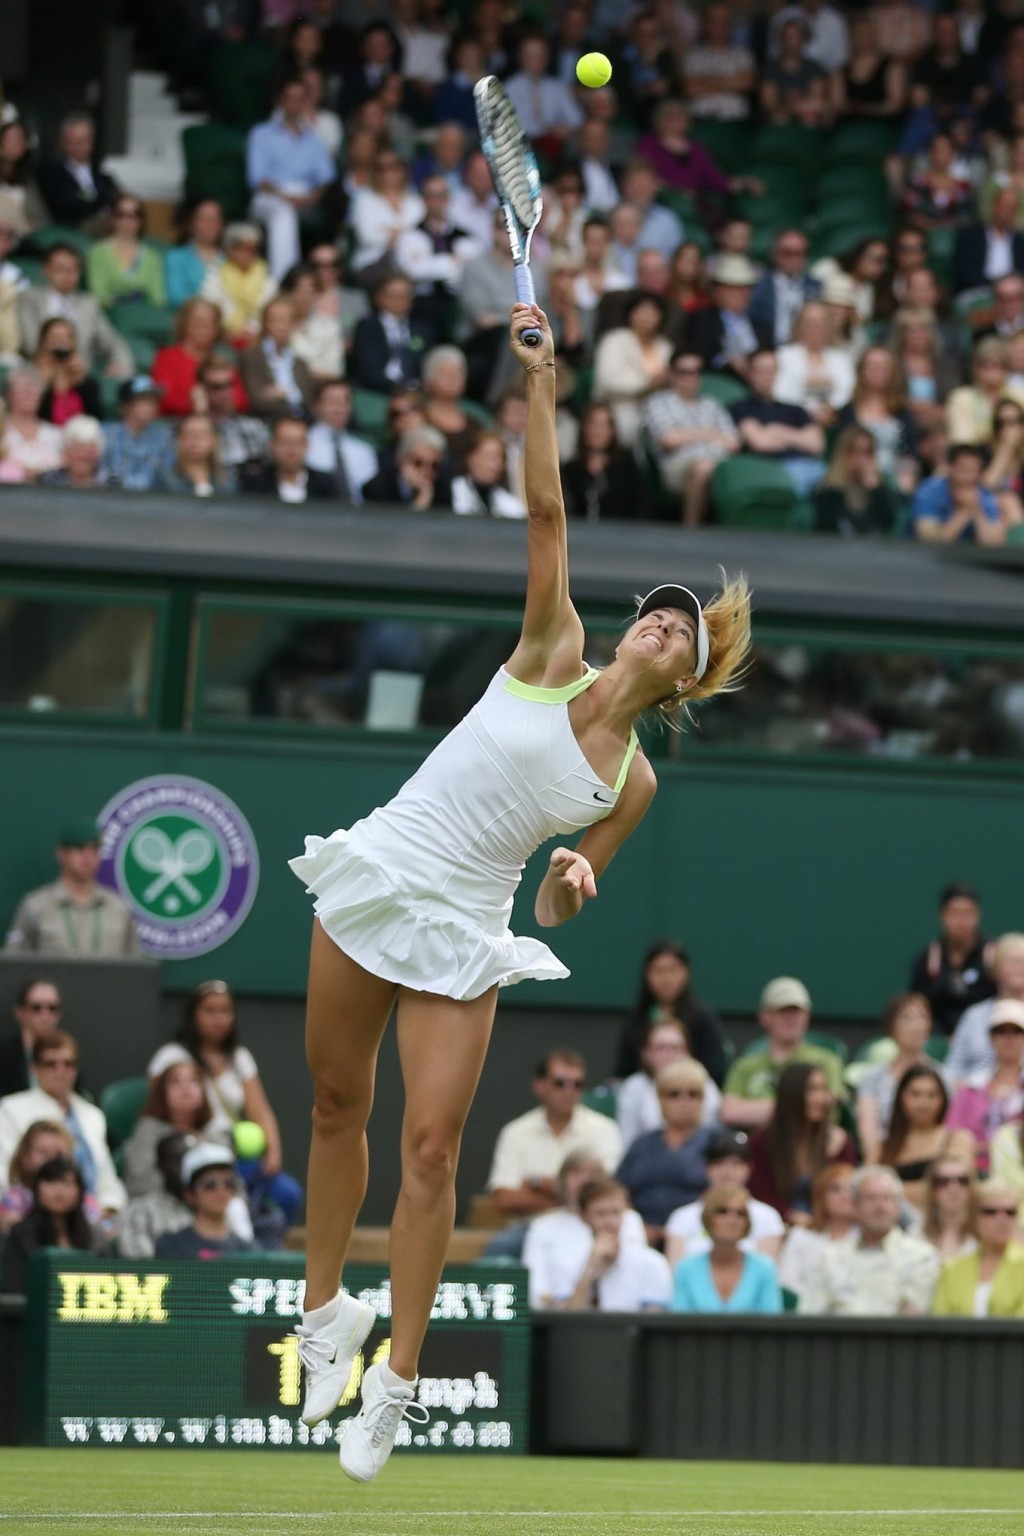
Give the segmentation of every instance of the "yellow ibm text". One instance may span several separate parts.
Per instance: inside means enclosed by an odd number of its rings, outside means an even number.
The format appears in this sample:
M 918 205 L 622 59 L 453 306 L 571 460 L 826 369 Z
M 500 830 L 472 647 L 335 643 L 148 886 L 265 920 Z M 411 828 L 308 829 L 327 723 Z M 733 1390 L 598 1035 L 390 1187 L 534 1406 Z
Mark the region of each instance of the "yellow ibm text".
M 61 1291 L 61 1303 L 57 1314 L 60 1321 L 116 1323 L 148 1322 L 163 1323 L 169 1316 L 162 1303 L 170 1276 L 157 1274 L 148 1275 L 91 1273 L 82 1274 L 61 1273 L 57 1276 Z
M 301 1367 L 298 1354 L 298 1338 L 291 1334 L 267 1345 L 268 1353 L 278 1359 L 278 1398 L 281 1406 L 294 1407 L 301 1402 Z M 354 1400 L 359 1392 L 366 1366 L 361 1350 L 355 1358 L 348 1382 L 340 1397 L 338 1406 L 344 1407 Z M 375 1364 L 388 1357 L 390 1350 L 390 1338 L 386 1338 L 378 1347 L 369 1363 Z

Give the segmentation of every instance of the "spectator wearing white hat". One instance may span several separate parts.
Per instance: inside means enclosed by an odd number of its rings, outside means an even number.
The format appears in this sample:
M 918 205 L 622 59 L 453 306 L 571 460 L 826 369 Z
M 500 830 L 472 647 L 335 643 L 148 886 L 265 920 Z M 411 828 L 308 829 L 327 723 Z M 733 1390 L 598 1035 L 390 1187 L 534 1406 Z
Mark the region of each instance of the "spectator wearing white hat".
M 731 374 L 745 381 L 749 379 L 750 360 L 758 350 L 771 347 L 773 343 L 772 324 L 752 311 L 752 298 L 759 271 L 745 255 L 726 255 L 716 260 L 713 273 L 713 305 L 697 311 L 690 318 L 689 348 L 700 356 L 706 368 Z
M 181 1183 L 186 1201 L 193 1211 L 192 1225 L 176 1232 L 165 1232 L 156 1240 L 154 1251 L 156 1258 L 184 1258 L 213 1259 L 239 1252 L 254 1251 L 255 1244 L 237 1236 L 232 1230 L 228 1211 L 238 1191 L 233 1152 L 222 1146 L 201 1142 L 186 1151 L 181 1162 Z
M 759 1021 L 768 1039 L 761 1049 L 746 1052 L 733 1063 L 726 1079 L 721 1114 L 725 1124 L 746 1128 L 765 1126 L 772 1117 L 778 1081 L 784 1068 L 793 1063 L 807 1063 L 821 1068 L 836 1100 L 846 1098 L 839 1055 L 827 1048 L 807 1043 L 806 1036 L 811 1017 L 811 997 L 803 983 L 795 977 L 779 976 L 768 982 L 762 992 L 759 1005 Z
M 989 1161 L 989 1143 L 1003 1125 L 1021 1119 L 1024 1112 L 1024 1003 L 1012 998 L 1000 998 L 992 1002 L 988 1029 L 989 1039 L 995 1062 L 994 1070 L 981 1072 L 968 1078 L 953 1098 L 946 1122 L 947 1128 L 969 1130 L 976 1141 L 979 1172 L 986 1172 Z
M 947 1074 L 955 1087 L 980 1073 L 990 1073 L 995 1069 L 996 1059 L 989 1033 L 995 999 L 985 999 L 966 1009 L 962 1015 L 953 1034 L 945 1065 Z M 1024 1003 L 1024 933 L 1004 933 L 996 942 L 992 952 L 992 967 L 998 1000 L 1011 998 Z

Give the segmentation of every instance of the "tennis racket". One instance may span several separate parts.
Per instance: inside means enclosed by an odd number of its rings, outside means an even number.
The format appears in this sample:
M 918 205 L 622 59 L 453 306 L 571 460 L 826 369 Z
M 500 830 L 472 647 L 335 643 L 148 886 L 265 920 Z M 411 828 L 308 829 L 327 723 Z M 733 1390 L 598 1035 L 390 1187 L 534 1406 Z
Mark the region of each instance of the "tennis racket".
M 542 214 L 541 182 L 536 159 L 527 142 L 515 109 L 497 78 L 485 75 L 473 88 L 482 151 L 488 163 L 505 220 L 513 260 L 516 298 L 521 304 L 536 304 L 535 290 L 529 267 L 531 239 Z M 541 344 L 542 334 L 535 327 L 520 332 L 520 340 L 527 346 L 535 347 Z

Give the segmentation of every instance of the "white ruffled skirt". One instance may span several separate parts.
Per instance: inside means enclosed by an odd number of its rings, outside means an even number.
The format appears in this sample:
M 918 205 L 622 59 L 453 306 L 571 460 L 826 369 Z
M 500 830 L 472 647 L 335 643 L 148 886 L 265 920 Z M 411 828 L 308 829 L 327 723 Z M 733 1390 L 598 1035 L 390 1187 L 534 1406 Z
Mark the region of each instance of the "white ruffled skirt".
M 489 932 L 480 919 L 487 915 L 465 910 L 433 893 L 403 888 L 394 875 L 352 845 L 348 830 L 340 829 L 327 838 L 307 836 L 304 854 L 289 861 L 289 866 L 316 898 L 314 909 L 325 932 L 349 956 L 368 971 L 400 986 L 462 1000 L 477 998 L 494 985 L 507 986 L 526 979 L 543 980 L 564 979 L 571 974 L 546 945 L 535 939 L 514 936 L 500 917 L 501 931 Z

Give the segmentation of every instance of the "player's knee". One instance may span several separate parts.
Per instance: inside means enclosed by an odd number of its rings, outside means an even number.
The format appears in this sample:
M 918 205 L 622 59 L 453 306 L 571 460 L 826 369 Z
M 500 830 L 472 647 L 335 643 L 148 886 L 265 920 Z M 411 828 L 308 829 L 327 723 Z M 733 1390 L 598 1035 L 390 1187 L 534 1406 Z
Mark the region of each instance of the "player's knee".
M 369 1118 L 372 1101 L 369 1095 L 354 1090 L 350 1084 L 337 1084 L 319 1079 L 314 1085 L 314 1098 L 312 1115 L 314 1127 L 318 1133 L 328 1135 L 341 1133 L 351 1129 L 364 1130 Z
M 454 1179 L 458 1157 L 458 1138 L 443 1127 L 435 1126 L 425 1126 L 407 1132 L 403 1153 L 404 1171 L 419 1182 L 440 1187 L 451 1183 Z

